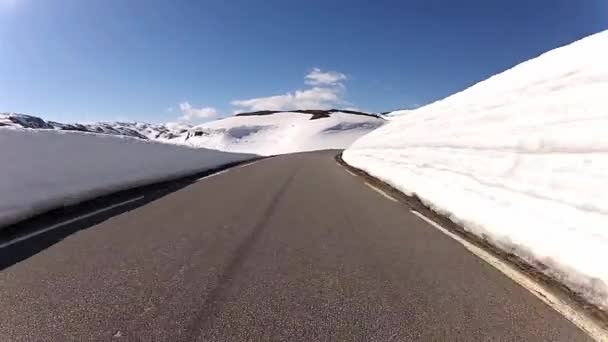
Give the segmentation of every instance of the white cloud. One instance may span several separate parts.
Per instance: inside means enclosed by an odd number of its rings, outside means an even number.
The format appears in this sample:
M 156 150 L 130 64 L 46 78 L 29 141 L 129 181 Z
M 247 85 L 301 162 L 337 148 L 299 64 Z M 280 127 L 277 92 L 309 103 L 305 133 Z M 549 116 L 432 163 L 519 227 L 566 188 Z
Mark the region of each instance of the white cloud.
M 312 72 L 305 76 L 305 83 L 314 87 L 302 90 L 298 90 L 284 94 L 243 100 L 234 100 L 231 104 L 239 108 L 235 112 L 267 110 L 284 110 L 307 109 L 329 109 L 350 104 L 343 99 L 346 87 L 341 83 L 348 78 L 343 74 L 335 71 L 324 72 L 315 67 Z
M 208 119 L 216 117 L 218 113 L 216 109 L 211 107 L 195 108 L 191 106 L 188 102 L 184 102 L 179 104 L 179 108 L 183 115 L 182 114 L 181 120 L 186 121 L 192 121 L 196 119 Z
M 340 96 L 341 90 L 336 88 L 328 88 L 314 87 L 314 88 L 303 90 L 298 90 L 282 95 L 233 101 L 232 104 L 238 107 L 252 111 L 267 110 L 284 110 L 307 109 L 329 109 L 334 106 L 344 103 Z
M 314 68 L 305 78 L 305 83 L 309 85 L 315 86 L 332 85 L 341 85 L 341 81 L 342 82 L 347 80 L 347 75 L 334 71 L 323 72 L 320 68 Z

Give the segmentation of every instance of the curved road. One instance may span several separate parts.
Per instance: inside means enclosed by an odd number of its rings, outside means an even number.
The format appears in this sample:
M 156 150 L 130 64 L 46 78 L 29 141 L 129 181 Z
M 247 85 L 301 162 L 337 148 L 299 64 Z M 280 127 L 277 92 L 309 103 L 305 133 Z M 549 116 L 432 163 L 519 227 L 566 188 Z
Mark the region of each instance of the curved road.
M 216 341 L 277 340 L 304 341 L 355 340 L 364 341 L 457 340 L 585 341 L 589 338 L 563 317 L 495 269 L 409 211 L 407 207 L 386 198 L 369 188 L 360 177 L 353 177 L 334 161 L 335 151 L 297 154 L 268 159 L 195 182 L 178 190 L 91 225 L 60 239 L 43 234 L 0 249 L 1 259 L 40 243 L 46 248 L 0 270 L 0 341 L 122 340 L 127 341 Z

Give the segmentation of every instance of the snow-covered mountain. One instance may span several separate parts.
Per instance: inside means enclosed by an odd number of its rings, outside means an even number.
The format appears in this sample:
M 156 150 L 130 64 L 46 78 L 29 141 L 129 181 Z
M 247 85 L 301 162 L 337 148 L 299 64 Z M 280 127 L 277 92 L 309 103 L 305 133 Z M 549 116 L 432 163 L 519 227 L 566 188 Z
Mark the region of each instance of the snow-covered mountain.
M 157 141 L 232 152 L 241 152 L 268 155 L 324 149 L 340 149 L 348 147 L 354 140 L 384 124 L 386 120 L 379 115 L 353 111 L 335 110 L 301 110 L 289 112 L 264 111 L 245 113 L 195 126 L 179 123 L 153 124 L 138 122 L 104 122 L 89 124 L 68 124 L 49 121 L 30 115 L 11 113 L 0 113 L 0 127 L 4 126 L 34 129 L 46 129 L 68 131 L 76 131 L 132 137 Z
M 72 124 L 68 124 L 51 121 L 46 121 L 38 117 L 29 115 L 13 113 L 0 113 L 0 126 L 17 127 L 35 129 L 49 129 L 86 132 L 104 134 L 125 136 L 143 139 L 172 139 L 187 131 L 191 126 L 182 124 L 153 124 L 138 122 L 104 122 L 89 124 L 82 124 L 78 123 Z
M 416 110 L 395 114 L 390 123 L 356 141 L 344 154 L 345 161 L 387 182 L 404 192 L 418 196 L 424 203 L 458 223 L 471 232 L 487 239 L 496 245 L 529 261 L 603 308 L 608 308 L 608 141 L 608 30 L 546 53 L 447 98 Z
M 348 147 L 352 142 L 384 124 L 386 120 L 378 115 L 352 111 L 328 110 L 306 110 L 289 112 L 265 111 L 250 113 L 245 113 L 195 126 L 172 142 L 181 143 L 196 147 L 201 147 L 232 152 L 253 153 L 261 155 L 270 155 L 324 149 L 340 149 Z

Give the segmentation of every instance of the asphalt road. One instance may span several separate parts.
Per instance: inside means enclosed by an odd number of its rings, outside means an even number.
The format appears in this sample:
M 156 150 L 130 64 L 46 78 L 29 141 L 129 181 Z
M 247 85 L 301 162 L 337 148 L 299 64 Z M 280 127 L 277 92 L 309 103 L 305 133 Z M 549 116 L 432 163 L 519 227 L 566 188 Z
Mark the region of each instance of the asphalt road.
M 0 250 L 0 259 L 37 246 L 31 256 L 21 257 L 0 271 L 0 341 L 86 341 L 90 340 L 159 341 L 312 341 L 509 340 L 532 341 L 583 341 L 589 338 L 563 317 L 507 277 L 410 212 L 406 206 L 387 199 L 364 184 L 363 179 L 349 175 L 333 158 L 336 152 L 315 152 L 271 158 L 196 182 L 172 192 L 60 236 L 48 237 L 46 233 Z

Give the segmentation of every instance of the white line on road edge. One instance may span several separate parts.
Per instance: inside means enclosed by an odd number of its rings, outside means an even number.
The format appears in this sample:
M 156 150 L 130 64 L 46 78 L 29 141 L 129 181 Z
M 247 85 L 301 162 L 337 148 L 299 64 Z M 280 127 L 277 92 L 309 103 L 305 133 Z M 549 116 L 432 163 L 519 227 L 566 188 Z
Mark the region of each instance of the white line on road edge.
M 66 225 L 77 221 L 83 219 L 87 218 L 112 209 L 140 200 L 144 198 L 144 196 L 139 196 L 139 197 L 128 200 L 88 213 L 54 225 L 48 227 L 14 239 L 0 244 L 0 249 L 10 246 L 17 243 L 39 235 Z
M 347 172 L 352 176 L 355 177 L 357 177 L 357 175 L 349 170 L 345 168 L 343 169 Z
M 468 250 L 495 268 L 526 289 L 555 310 L 561 314 L 597 341 L 608 341 L 608 332 L 592 320 L 577 312 L 577 310 L 557 296 L 545 290 L 540 284 L 528 277 L 523 273 L 489 253 L 448 230 L 422 214 L 412 209 L 411 212 L 443 233 L 447 235 L 461 244 Z
M 390 200 L 394 202 L 398 202 L 398 200 L 389 195 L 382 190 L 374 186 L 367 182 L 365 182 L 366 185 L 383 196 Z
M 196 180 L 197 182 L 202 180 L 216 176 L 229 172 L 230 169 L 226 169 L 206 176 L 200 178 Z
M 248 163 L 226 169 L 197 179 L 197 182 L 200 181 L 229 172 L 231 169 L 242 168 L 247 167 L 267 159 L 268 159 L 272 158 L 270 157 L 267 158 L 261 159 Z
M 263 160 L 264 159 L 259 159 L 261 160 L 258 160 L 248 163 L 238 166 L 237 168 L 244 168 L 255 164 Z

